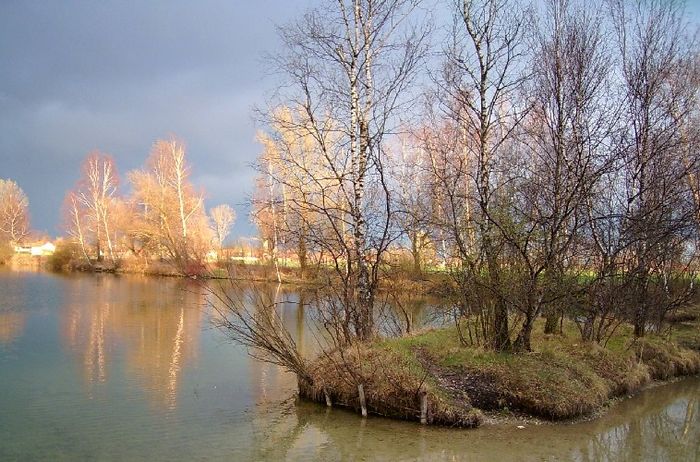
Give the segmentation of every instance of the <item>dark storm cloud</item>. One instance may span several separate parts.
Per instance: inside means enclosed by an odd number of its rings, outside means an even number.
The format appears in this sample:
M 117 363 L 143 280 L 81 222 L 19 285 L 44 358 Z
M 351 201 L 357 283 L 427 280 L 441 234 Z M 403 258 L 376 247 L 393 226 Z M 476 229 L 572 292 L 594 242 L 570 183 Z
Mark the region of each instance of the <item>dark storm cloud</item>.
M 264 101 L 264 94 L 275 83 L 265 80 L 261 56 L 278 46 L 274 25 L 295 17 L 307 2 L 265 1 L 61 2 L 3 2 L 0 6 L 0 177 L 16 179 L 29 196 L 34 227 L 56 234 L 60 220 L 60 206 L 65 192 L 77 180 L 81 161 L 92 148 L 113 154 L 122 175 L 142 165 L 154 140 L 175 133 L 186 142 L 194 172 L 193 181 L 208 190 L 207 206 L 222 202 L 242 204 L 252 187 L 250 164 L 257 154 L 250 108 Z M 234 232 L 246 234 L 252 232 L 243 208 L 238 205 L 240 219 Z

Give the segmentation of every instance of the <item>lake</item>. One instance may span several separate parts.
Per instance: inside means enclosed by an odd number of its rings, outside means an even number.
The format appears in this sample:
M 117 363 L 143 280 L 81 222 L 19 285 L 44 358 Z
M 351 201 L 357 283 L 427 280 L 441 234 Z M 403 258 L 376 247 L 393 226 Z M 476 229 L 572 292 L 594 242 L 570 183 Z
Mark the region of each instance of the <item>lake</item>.
M 350 412 L 295 401 L 296 379 L 278 367 L 251 360 L 244 349 L 228 342 L 222 333 L 212 328 L 205 298 L 194 283 L 178 279 L 82 274 L 68 275 L 0 270 L 0 461 L 11 460 L 376 460 L 383 461 L 406 460 L 575 460 L 579 461 L 620 460 L 700 460 L 700 378 L 690 378 L 650 389 L 612 406 L 603 416 L 583 423 L 530 425 L 518 430 L 515 424 L 488 425 L 471 431 L 435 428 L 371 417 L 365 420 Z M 263 290 L 279 291 L 281 316 L 303 349 L 313 348 L 305 311 L 296 293 L 267 286 Z

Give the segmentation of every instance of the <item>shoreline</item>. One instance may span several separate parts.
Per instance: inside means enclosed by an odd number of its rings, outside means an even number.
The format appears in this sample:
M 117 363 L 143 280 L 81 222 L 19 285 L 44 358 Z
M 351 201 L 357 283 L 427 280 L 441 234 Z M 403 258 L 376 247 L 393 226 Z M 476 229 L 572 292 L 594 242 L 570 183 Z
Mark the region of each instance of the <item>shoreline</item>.
M 336 276 L 331 272 L 312 271 L 305 277 L 299 276 L 297 267 L 280 267 L 281 280 L 277 279 L 274 267 L 268 264 L 248 264 L 232 263 L 227 267 L 221 267 L 219 262 L 205 265 L 201 273 L 188 275 L 179 271 L 169 263 L 157 263 L 147 266 L 139 265 L 132 262 L 123 262 L 116 266 L 105 264 L 97 264 L 89 266 L 81 262 L 61 265 L 61 268 L 52 268 L 50 257 L 41 257 L 41 260 L 33 261 L 30 265 L 26 264 L 17 265 L 10 263 L 2 265 L 11 270 L 18 268 L 31 268 L 35 270 L 63 274 L 79 273 L 88 274 L 139 275 L 153 277 L 162 277 L 201 280 L 228 280 L 246 282 L 276 284 L 295 287 L 322 287 Z M 396 284 L 401 284 L 404 290 L 414 295 L 443 296 L 449 284 L 441 273 L 423 273 L 417 276 L 409 275 L 402 271 L 395 271 L 389 284 L 383 285 L 380 290 L 392 289 Z
M 573 425 L 575 424 L 594 421 L 603 417 L 615 407 L 637 397 L 641 394 L 649 390 L 674 384 L 685 380 L 700 379 L 700 373 L 690 375 L 678 376 L 663 380 L 653 380 L 631 394 L 612 397 L 599 409 L 590 414 L 562 420 L 549 420 L 527 415 L 518 415 L 506 416 L 491 412 L 484 412 L 484 420 L 481 427 L 518 425 L 517 424 L 537 426 L 546 425 Z
M 573 423 L 595 419 L 617 403 L 649 389 L 700 374 L 700 353 L 695 349 L 684 348 L 680 343 L 661 338 L 648 343 L 649 337 L 640 340 L 642 347 L 631 356 L 629 345 L 617 353 L 620 357 L 603 357 L 608 349 L 595 345 L 590 345 L 603 362 L 615 362 L 612 372 L 603 370 L 595 380 L 604 379 L 603 391 L 598 383 L 591 388 L 579 387 L 598 395 L 596 400 L 589 402 L 582 398 L 572 406 L 561 402 L 567 400 L 566 392 L 556 391 L 562 384 L 554 380 L 534 383 L 552 392 L 552 396 L 522 396 L 529 392 L 517 383 L 518 368 L 493 375 L 493 371 L 476 367 L 468 361 L 458 366 L 466 366 L 467 380 L 459 377 L 459 371 L 440 362 L 452 356 L 471 351 L 452 342 L 448 347 L 454 351 L 432 351 L 435 342 L 420 340 L 446 328 L 420 331 L 410 336 L 383 340 L 367 346 L 370 355 L 387 347 L 394 356 L 388 358 L 380 352 L 379 362 L 395 362 L 407 359 L 414 362 L 406 371 L 391 371 L 395 379 L 418 383 L 429 382 L 422 392 L 427 394 L 431 409 L 427 424 L 440 426 L 475 427 L 484 425 L 515 424 L 539 425 L 554 423 Z M 401 420 L 420 420 L 421 412 L 417 398 L 418 388 L 398 390 L 399 402 L 389 396 L 391 389 L 386 383 L 371 383 L 365 385 L 367 396 L 367 409 L 370 413 Z M 356 390 L 347 390 L 321 379 L 323 385 L 299 386 L 299 398 L 324 404 L 328 393 L 334 405 L 358 411 L 360 407 Z M 241 272 L 233 280 L 253 283 L 279 283 L 276 279 L 265 278 L 272 268 L 262 265 L 247 265 L 235 268 Z M 200 279 L 180 274 L 139 271 L 126 267 L 108 271 L 78 270 L 68 272 L 123 275 L 135 275 Z M 555 337 L 543 341 L 552 343 L 551 347 L 578 347 L 576 334 L 569 333 L 567 343 L 555 344 L 566 337 Z M 501 355 L 516 362 L 528 360 L 542 354 L 542 350 L 533 353 L 507 354 Z M 553 376 L 560 372 L 557 367 L 567 368 L 566 362 L 573 364 L 582 359 L 572 355 L 545 372 Z M 319 280 L 297 281 L 284 278 L 280 283 L 293 287 L 313 286 L 319 284 Z M 437 287 L 439 281 L 425 277 L 409 289 L 415 293 L 417 285 Z M 210 273 L 205 279 L 220 280 L 229 279 L 229 274 L 215 276 Z M 671 370 L 660 370 L 670 358 L 677 363 Z M 490 352 L 475 349 L 471 352 L 483 356 L 490 356 Z M 532 363 L 530 369 L 536 369 L 545 363 L 540 360 Z M 365 358 L 360 358 L 358 376 L 364 375 L 362 369 Z M 579 371 L 573 370 L 564 380 L 570 380 Z M 681 322 L 672 327 L 678 333 Z M 401 342 L 409 342 L 408 349 L 401 346 Z M 334 376 L 326 367 L 326 376 Z M 588 366 L 598 367 L 588 359 Z M 693 322 L 691 330 L 700 327 Z M 555 408 L 562 405 L 566 408 L 562 411 Z M 315 377 L 324 377 L 323 370 Z M 418 375 L 411 367 L 420 369 Z M 652 350 L 645 349 L 646 343 Z
M 355 410 L 401 420 L 418 421 L 429 425 L 472 428 L 492 424 L 514 424 L 573 423 L 597 418 L 616 404 L 649 389 L 700 374 L 700 352 L 684 348 L 672 341 L 652 336 L 635 340 L 624 334 L 617 349 L 609 349 L 593 343 L 584 343 L 563 336 L 538 338 L 537 351 L 526 353 L 499 353 L 458 345 L 450 328 L 428 330 L 409 337 L 376 341 L 369 345 L 353 346 L 341 353 L 334 352 L 318 359 L 311 366 L 312 383 L 299 383 L 299 395 L 301 399 Z

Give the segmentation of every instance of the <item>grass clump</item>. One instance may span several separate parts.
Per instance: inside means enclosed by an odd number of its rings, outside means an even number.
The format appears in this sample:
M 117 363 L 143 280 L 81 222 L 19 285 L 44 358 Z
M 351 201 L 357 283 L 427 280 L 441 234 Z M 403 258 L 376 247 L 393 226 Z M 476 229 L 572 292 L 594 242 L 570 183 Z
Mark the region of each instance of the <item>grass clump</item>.
M 700 372 L 700 353 L 681 347 L 674 343 L 658 337 L 650 337 L 641 339 L 635 342 L 635 351 L 639 360 L 648 366 L 652 378 L 659 380 L 666 380 L 673 377 L 696 374 Z
M 356 344 L 343 351 L 338 351 L 324 356 L 316 362 L 311 372 L 312 379 L 311 383 L 299 383 L 301 397 L 324 403 L 327 393 L 333 405 L 354 409 L 360 411 L 358 385 L 363 384 L 367 409 L 371 413 L 406 420 L 420 420 L 420 398 L 422 393 L 427 394 L 428 406 L 428 423 L 460 427 L 477 427 L 482 421 L 482 413 L 473 407 L 466 396 L 456 399 L 441 388 L 419 362 L 410 356 L 380 344 L 366 345 Z
M 416 421 L 420 417 L 419 395 L 423 390 L 429 397 L 429 423 L 467 427 L 478 426 L 482 421 L 482 411 L 513 412 L 554 420 L 569 419 L 591 414 L 605 405 L 611 398 L 634 393 L 654 379 L 663 380 L 678 376 L 700 373 L 700 353 L 680 346 L 664 338 L 651 336 L 634 341 L 624 328 L 608 342 L 609 347 L 581 341 L 571 332 L 556 336 L 536 336 L 533 340 L 533 352 L 517 354 L 498 352 L 462 345 L 455 327 L 428 330 L 401 338 L 381 340 L 368 345 L 358 345 L 320 358 L 314 365 L 313 386 L 300 387 L 302 396 L 324 402 L 324 389 L 335 404 L 359 410 L 357 384 L 362 383 L 366 392 L 368 410 L 376 414 Z

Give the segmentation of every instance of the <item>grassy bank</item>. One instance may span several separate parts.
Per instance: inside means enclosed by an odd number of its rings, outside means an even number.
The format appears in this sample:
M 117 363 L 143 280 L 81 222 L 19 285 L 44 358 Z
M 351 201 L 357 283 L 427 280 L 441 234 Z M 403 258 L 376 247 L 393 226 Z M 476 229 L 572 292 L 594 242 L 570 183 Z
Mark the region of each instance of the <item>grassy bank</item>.
M 279 266 L 279 273 L 273 265 L 267 263 L 219 262 L 193 263 L 190 268 L 183 269 L 168 260 L 125 258 L 114 263 L 107 260 L 99 262 L 93 261 L 88 264 L 82 256 L 78 255 L 73 247 L 59 246 L 57 252 L 43 261 L 42 266 L 57 272 L 83 272 L 127 274 L 139 274 L 153 276 L 178 277 L 193 277 L 212 279 L 229 279 L 254 282 L 271 283 L 280 283 L 293 286 L 318 287 L 328 286 L 329 281 L 336 281 L 338 276 L 335 271 L 327 267 L 311 267 L 303 275 L 298 266 Z M 451 282 L 445 273 L 434 273 L 417 275 L 398 269 L 391 269 L 386 278 L 382 279 L 381 290 L 412 294 L 426 294 L 443 295 L 452 292 Z
M 692 350 L 700 351 L 700 302 L 696 306 L 684 308 L 671 316 L 669 320 L 671 326 L 670 335 L 673 340 L 679 345 Z
M 533 337 L 533 352 L 521 354 L 502 353 L 462 346 L 455 327 L 429 330 L 407 337 L 380 341 L 364 346 L 357 346 L 322 358 L 315 363 L 313 370 L 313 385 L 300 385 L 301 397 L 324 402 L 326 392 L 334 404 L 359 410 L 357 383 L 362 383 L 366 394 L 367 408 L 371 413 L 409 420 L 418 420 L 420 416 L 420 394 L 425 393 L 428 399 L 428 423 L 464 427 L 478 426 L 484 421 L 484 414 L 524 415 L 553 420 L 571 419 L 589 415 L 602 408 L 613 398 L 632 394 L 653 381 L 700 373 L 700 352 L 680 346 L 673 340 L 657 337 L 634 340 L 629 329 L 624 328 L 603 347 L 593 343 L 583 343 L 572 329 L 564 335 Z

